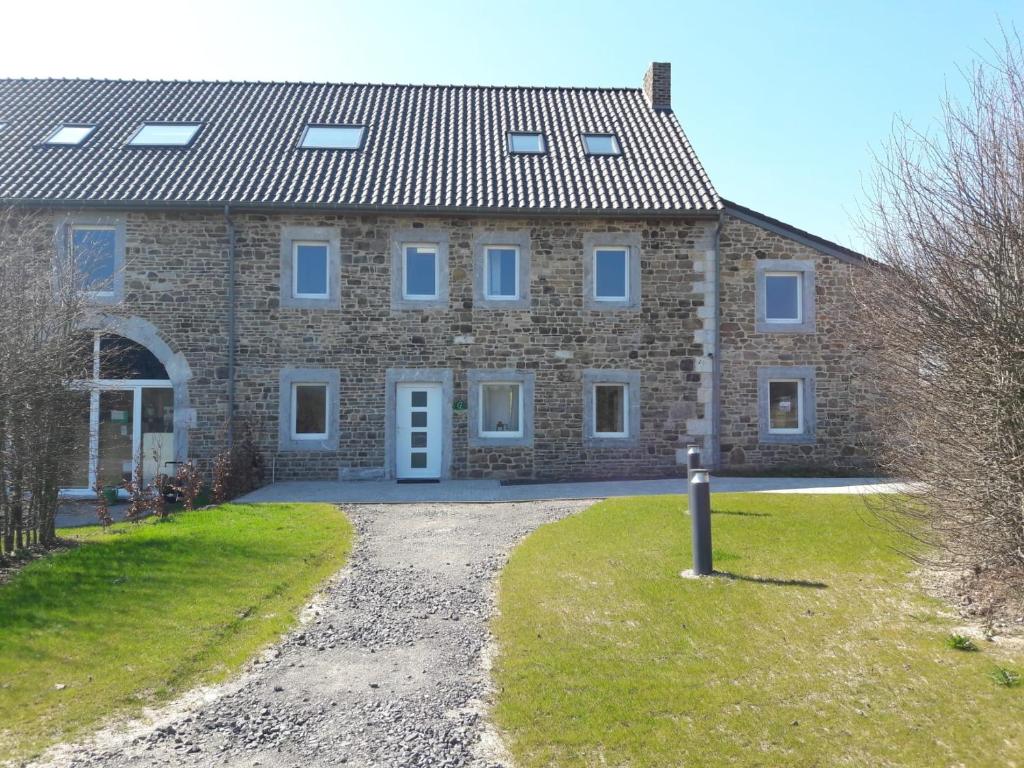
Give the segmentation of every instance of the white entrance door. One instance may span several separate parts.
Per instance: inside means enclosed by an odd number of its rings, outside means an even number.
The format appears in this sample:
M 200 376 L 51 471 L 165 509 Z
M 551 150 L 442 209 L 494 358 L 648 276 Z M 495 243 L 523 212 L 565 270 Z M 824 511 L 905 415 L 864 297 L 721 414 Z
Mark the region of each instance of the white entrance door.
M 439 479 L 441 474 L 443 433 L 442 424 L 442 388 L 440 383 L 420 384 L 398 383 L 396 394 L 396 476 L 400 479 Z

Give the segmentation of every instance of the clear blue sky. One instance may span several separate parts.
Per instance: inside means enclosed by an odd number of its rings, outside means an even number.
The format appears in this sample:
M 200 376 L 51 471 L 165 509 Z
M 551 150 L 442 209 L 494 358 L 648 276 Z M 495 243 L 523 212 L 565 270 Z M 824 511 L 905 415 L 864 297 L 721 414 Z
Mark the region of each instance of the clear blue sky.
M 1024 27 L 1024 3 L 992 0 L 800 2 L 787 1 L 671 2 L 589 0 L 585 2 L 424 0 L 351 2 L 347 0 L 117 2 L 12 2 L 2 11 L 5 33 L 0 55 L 1 76 L 79 76 L 152 78 L 320 80 L 372 82 L 622 86 L 638 85 L 649 61 L 662 60 L 673 63 L 673 106 L 718 190 L 724 196 L 845 244 L 860 246 L 852 220 L 871 166 L 871 151 L 885 140 L 897 111 L 922 125 L 934 119 L 944 87 L 960 88 L 957 64 L 965 64 L 1000 39 L 999 23 Z

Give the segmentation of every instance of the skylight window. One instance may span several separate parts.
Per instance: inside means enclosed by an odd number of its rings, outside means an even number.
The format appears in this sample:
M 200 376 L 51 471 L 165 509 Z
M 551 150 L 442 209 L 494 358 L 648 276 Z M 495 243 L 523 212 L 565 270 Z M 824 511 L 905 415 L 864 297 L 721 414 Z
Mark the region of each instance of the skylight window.
M 200 123 L 144 123 L 141 127 L 129 141 L 129 146 L 146 147 L 182 147 L 190 145 L 201 127 Z
M 584 134 L 583 138 L 587 154 L 591 155 L 608 156 L 616 156 L 621 155 L 621 148 L 617 137 L 613 134 Z
M 306 127 L 300 144 L 301 148 L 353 150 L 361 149 L 365 133 L 365 126 L 357 125 L 315 125 L 311 124 Z
M 509 149 L 511 153 L 518 154 L 542 154 L 546 152 L 546 141 L 543 133 L 533 132 L 509 132 Z
M 76 146 L 80 145 L 88 138 L 95 128 L 95 125 L 66 124 L 58 127 L 49 137 L 45 142 L 47 145 Z

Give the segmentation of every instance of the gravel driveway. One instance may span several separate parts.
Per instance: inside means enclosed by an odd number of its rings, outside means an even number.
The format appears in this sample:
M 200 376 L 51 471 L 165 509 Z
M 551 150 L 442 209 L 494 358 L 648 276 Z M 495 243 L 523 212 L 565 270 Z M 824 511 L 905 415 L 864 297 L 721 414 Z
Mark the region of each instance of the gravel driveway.
M 216 765 L 282 767 L 333 766 L 507 766 L 499 740 L 486 721 L 488 620 L 493 608 L 492 583 L 512 547 L 539 524 L 566 516 L 592 503 L 586 500 L 519 503 L 372 505 L 345 506 L 359 534 L 350 563 L 313 604 L 310 619 L 239 679 L 169 708 L 156 718 L 157 727 L 136 728 L 127 735 L 106 731 L 88 748 L 68 745 L 51 754 L 51 764 L 85 766 Z

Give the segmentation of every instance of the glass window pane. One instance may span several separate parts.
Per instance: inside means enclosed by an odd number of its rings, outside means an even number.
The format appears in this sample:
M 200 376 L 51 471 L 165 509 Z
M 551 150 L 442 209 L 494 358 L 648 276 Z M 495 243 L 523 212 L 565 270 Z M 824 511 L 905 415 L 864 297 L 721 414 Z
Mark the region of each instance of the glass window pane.
M 595 155 L 619 155 L 619 146 L 616 137 L 611 135 L 606 135 L 586 134 L 584 137 L 587 153 Z
M 322 384 L 302 384 L 295 386 L 295 433 L 299 435 L 325 435 L 327 431 L 327 386 Z
M 789 274 L 779 275 L 767 274 L 765 278 L 766 320 L 786 320 L 798 322 L 800 318 L 799 274 Z
M 621 385 L 596 385 L 595 390 L 595 430 L 596 434 L 607 433 L 625 433 L 625 387 Z
M 437 254 L 435 249 L 413 246 L 408 246 L 405 250 L 405 297 L 436 297 L 436 262 Z
M 414 469 L 421 469 L 427 467 L 427 453 L 421 452 L 413 452 L 410 456 L 410 467 Z
M 488 280 L 487 291 L 487 296 L 512 298 L 516 297 L 517 268 L 518 256 L 517 250 L 513 248 L 489 248 L 487 252 L 487 276 Z
M 128 144 L 134 146 L 184 146 L 189 144 L 201 126 L 195 123 L 181 123 L 179 124 L 145 124 L 132 138 Z
M 796 430 L 800 428 L 799 399 L 799 381 L 773 381 L 769 383 L 770 429 Z
M 413 391 L 411 394 L 411 407 L 427 407 L 427 398 L 428 396 L 426 391 Z
M 299 296 L 326 296 L 328 292 L 328 246 L 324 244 L 296 244 L 295 249 L 295 293 Z
M 516 433 L 520 431 L 519 414 L 520 385 L 515 383 L 509 384 L 481 384 L 482 427 L 481 432 L 509 432 Z
M 123 481 L 131 479 L 133 459 L 133 419 L 134 391 L 101 391 L 99 397 L 99 450 L 97 476 L 100 483 L 104 486 L 120 486 Z
M 114 290 L 112 286 L 115 268 L 116 234 L 114 228 L 72 228 L 72 250 L 74 267 L 78 274 L 84 290 L 108 292 Z
M 412 428 L 427 428 L 427 411 L 414 411 L 410 413 L 410 424 Z
M 168 380 L 169 378 L 165 367 L 150 350 L 135 342 L 119 336 L 102 336 L 100 340 L 100 379 L 135 379 Z
M 147 482 L 152 480 L 159 474 L 174 475 L 175 465 L 173 425 L 174 403 L 172 388 L 144 388 L 142 392 L 142 449 L 144 478 Z
M 595 254 L 595 295 L 599 298 L 626 299 L 628 251 L 622 249 L 598 249 Z
M 544 152 L 545 144 L 542 133 L 510 133 L 510 145 L 512 153 L 540 153 Z
M 60 488 L 89 488 L 90 428 L 90 393 L 86 391 L 72 391 L 67 394 L 70 417 L 66 425 L 61 439 L 66 450 L 65 461 L 60 479 Z
M 84 142 L 94 129 L 94 126 L 61 126 L 47 139 L 46 143 L 53 145 L 75 146 Z
M 427 437 L 428 433 L 424 431 L 410 432 L 411 440 L 411 448 L 427 448 Z
M 361 146 L 365 129 L 363 126 L 315 126 L 311 125 L 307 127 L 300 146 L 307 148 L 340 149 L 356 149 Z

